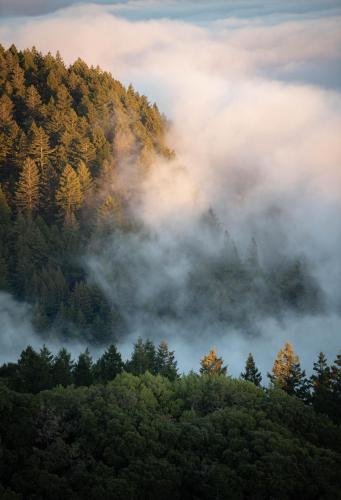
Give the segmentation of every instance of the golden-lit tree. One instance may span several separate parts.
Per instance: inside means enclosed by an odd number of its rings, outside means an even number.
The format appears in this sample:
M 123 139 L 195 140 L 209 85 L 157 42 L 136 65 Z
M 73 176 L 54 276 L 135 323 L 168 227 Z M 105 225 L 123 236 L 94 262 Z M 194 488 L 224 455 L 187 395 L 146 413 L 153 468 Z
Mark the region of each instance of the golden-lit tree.
M 31 158 L 27 158 L 24 163 L 17 185 L 15 196 L 16 200 L 16 204 L 18 211 L 30 214 L 38 208 L 39 196 L 39 174 L 38 169 L 35 163 Z
M 296 355 L 290 342 L 285 342 L 284 346 L 278 353 L 273 366 L 271 375 L 269 372 L 268 376 L 274 386 L 279 387 L 289 394 L 294 395 L 292 394 L 301 395 L 306 389 L 305 371 L 301 370 L 299 357 Z
M 223 365 L 224 361 L 221 357 L 217 357 L 217 352 L 215 347 L 212 347 L 209 353 L 201 359 L 201 363 L 200 374 L 219 375 L 225 375 L 227 371 L 227 367 Z
M 78 210 L 81 206 L 83 198 L 81 190 L 80 181 L 78 175 L 70 165 L 66 165 L 66 166 L 61 176 L 58 190 L 56 193 L 56 203 L 59 208 L 64 216 L 65 220 L 72 219 L 76 210 Z
M 77 168 L 77 172 L 79 179 L 82 194 L 85 199 L 87 195 L 92 189 L 93 185 L 93 180 L 89 169 L 85 162 L 81 160 L 78 165 Z

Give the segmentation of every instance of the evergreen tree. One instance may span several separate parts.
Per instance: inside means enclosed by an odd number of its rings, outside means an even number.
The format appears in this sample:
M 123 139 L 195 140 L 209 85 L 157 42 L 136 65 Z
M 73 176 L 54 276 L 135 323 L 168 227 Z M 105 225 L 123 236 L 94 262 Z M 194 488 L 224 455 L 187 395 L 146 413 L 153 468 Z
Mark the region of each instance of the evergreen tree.
M 313 373 L 310 379 L 313 392 L 311 397 L 314 408 L 318 411 L 324 411 L 328 412 L 330 406 L 332 390 L 331 371 L 327 363 L 327 360 L 323 352 L 320 352 L 318 358 L 317 362 L 314 363 L 313 369 Z
M 134 346 L 133 352 L 130 361 L 127 362 L 126 367 L 127 370 L 135 375 L 139 375 L 144 373 L 148 371 L 154 374 L 156 371 L 156 355 L 155 346 L 153 342 L 148 339 L 144 342 L 140 336 Z
M 20 381 L 20 390 L 23 392 L 37 393 L 51 387 L 51 370 L 50 359 L 47 348 L 43 349 L 39 355 L 30 345 L 21 353 L 18 363 L 18 373 Z
M 93 382 L 92 362 L 92 358 L 87 347 L 84 353 L 80 354 L 77 362 L 75 365 L 73 375 L 76 386 L 90 386 Z
M 73 379 L 72 374 L 73 366 L 73 362 L 71 359 L 71 354 L 63 347 L 54 358 L 53 362 L 52 371 L 52 378 L 54 386 L 61 385 L 65 387 L 73 383 Z
M 30 143 L 28 151 L 30 156 L 34 159 L 40 170 L 40 173 L 42 173 L 48 162 L 53 152 L 53 148 L 50 148 L 48 136 L 42 127 L 38 127 L 34 121 L 30 129 Z
M 25 162 L 17 185 L 16 194 L 16 205 L 18 210 L 27 214 L 32 214 L 38 208 L 39 200 L 39 173 L 37 167 L 35 163 L 31 158 L 27 158 Z
M 212 347 L 208 355 L 204 356 L 201 360 L 200 365 L 201 363 L 200 374 L 217 375 L 226 375 L 227 371 L 227 366 L 223 366 L 224 361 L 222 358 L 218 358 L 217 355 L 216 348 Z
M 241 375 L 241 376 L 244 380 L 249 381 L 253 383 L 257 386 L 260 386 L 262 378 L 260 371 L 256 367 L 254 359 L 251 353 L 250 352 L 246 361 L 245 370 Z
M 79 178 L 77 174 L 70 165 L 66 165 L 61 176 L 58 189 L 56 193 L 56 203 L 60 210 L 65 220 L 70 220 L 76 211 L 81 207 L 82 201 L 82 195 L 80 183 Z
M 77 172 L 79 179 L 81 192 L 84 200 L 91 191 L 93 187 L 93 180 L 90 172 L 86 164 L 82 161 L 80 161 L 77 168 Z
M 168 347 L 168 343 L 165 341 L 161 341 L 158 347 L 156 354 L 156 372 L 161 375 L 170 379 L 170 380 L 174 380 L 178 377 L 177 364 L 175 357 L 174 351 L 170 351 Z
M 275 387 L 279 387 L 290 395 L 295 395 L 304 399 L 307 397 L 308 384 L 305 375 L 305 371 L 301 370 L 299 358 L 294 352 L 293 348 L 290 342 L 286 342 L 283 348 L 278 353 L 271 374 L 267 373 L 270 380 Z
M 331 368 L 331 379 L 332 389 L 333 407 L 331 415 L 336 422 L 341 423 L 341 351 L 337 356 Z
M 99 358 L 94 367 L 94 371 L 95 377 L 98 382 L 104 383 L 114 379 L 117 375 L 123 371 L 124 364 L 122 360 L 121 355 L 114 344 L 111 344 L 100 358 Z

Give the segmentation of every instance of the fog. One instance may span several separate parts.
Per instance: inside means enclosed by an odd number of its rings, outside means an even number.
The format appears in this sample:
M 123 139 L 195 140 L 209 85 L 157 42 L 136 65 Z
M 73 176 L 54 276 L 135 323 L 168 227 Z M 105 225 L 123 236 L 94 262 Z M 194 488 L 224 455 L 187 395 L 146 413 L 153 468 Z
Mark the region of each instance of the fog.
M 150 236 L 113 236 L 87 250 L 83 262 L 93 281 L 100 286 L 110 300 L 119 304 L 130 333 L 119 341 L 119 346 L 127 356 L 137 335 L 153 337 L 157 341 L 166 338 L 175 350 L 181 370 L 197 369 L 200 357 L 214 344 L 234 375 L 238 375 L 250 350 L 264 375 L 285 340 L 290 340 L 308 370 L 321 349 L 332 359 L 340 348 L 341 208 L 341 98 L 340 87 L 341 9 L 338 2 L 290 2 L 256 3 L 204 2 L 133 2 L 111 5 L 76 5 L 37 17 L 11 18 L 9 23 L 0 23 L 0 41 L 7 45 L 13 42 L 21 48 L 34 45 L 41 50 L 60 51 L 68 64 L 78 57 L 112 72 L 115 77 L 156 101 L 171 120 L 168 143 L 176 151 L 176 159 L 170 164 L 159 158 L 144 181 L 139 200 L 130 208 Z M 260 264 L 265 269 L 297 256 L 307 259 L 310 276 L 318 283 L 321 294 L 321 308 L 293 312 L 282 305 L 275 314 L 265 314 L 252 294 L 233 307 L 245 317 L 245 322 L 218 321 L 210 307 L 211 301 L 193 316 L 188 311 L 188 278 L 196 265 L 196 255 L 211 260 L 223 249 L 224 237 L 213 238 L 203 227 L 201 218 L 212 208 L 223 230 L 228 230 L 244 259 L 252 237 L 257 241 Z M 12 345 L 19 350 L 32 336 L 26 311 L 20 328 L 9 326 L 4 330 L 5 345 L 19 330 L 24 333 Z M 171 306 L 177 315 L 161 315 L 150 306 L 161 301 Z M 125 265 L 131 263 L 129 282 L 117 276 L 117 264 Z M 122 157 L 122 168 L 129 167 Z

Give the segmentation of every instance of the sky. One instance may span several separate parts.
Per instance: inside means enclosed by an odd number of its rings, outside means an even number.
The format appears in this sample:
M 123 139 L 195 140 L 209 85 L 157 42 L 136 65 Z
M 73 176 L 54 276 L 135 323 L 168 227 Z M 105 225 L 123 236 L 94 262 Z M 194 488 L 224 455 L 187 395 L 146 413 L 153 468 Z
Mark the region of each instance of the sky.
M 333 0 L 271 1 L 230 0 L 223 1 L 141 0 L 89 2 L 74 2 L 70 0 L 0 0 L 0 42 L 7 47 L 13 42 L 20 48 L 35 46 L 42 51 L 60 52 L 67 65 L 80 57 L 88 63 L 109 71 L 126 85 L 130 83 L 141 93 L 156 103 L 173 123 L 168 140 L 177 152 L 177 163 L 172 170 L 160 163 L 146 183 L 143 204 L 137 208 L 142 219 L 161 236 L 161 241 L 181 241 L 194 224 L 199 202 L 200 211 L 213 206 L 236 240 L 245 245 L 252 234 L 265 243 L 261 253 L 264 260 L 273 252 L 304 253 L 313 262 L 316 275 L 328 298 L 328 313 L 322 316 L 301 318 L 288 317 L 281 323 L 266 319 L 259 327 L 261 334 L 252 341 L 237 331 L 217 332 L 215 338 L 197 340 L 194 357 L 192 344 L 184 342 L 181 332 L 172 337 L 182 369 L 197 368 L 197 359 L 214 342 L 227 360 L 232 372 L 236 374 L 250 350 L 254 352 L 259 365 L 265 371 L 285 340 L 292 339 L 303 362 L 309 365 L 321 349 L 331 357 L 341 346 L 341 301 L 340 286 L 341 224 L 340 220 L 341 188 L 341 2 Z M 100 282 L 105 291 L 111 283 Z M 122 345 L 123 352 L 129 350 L 128 345 Z

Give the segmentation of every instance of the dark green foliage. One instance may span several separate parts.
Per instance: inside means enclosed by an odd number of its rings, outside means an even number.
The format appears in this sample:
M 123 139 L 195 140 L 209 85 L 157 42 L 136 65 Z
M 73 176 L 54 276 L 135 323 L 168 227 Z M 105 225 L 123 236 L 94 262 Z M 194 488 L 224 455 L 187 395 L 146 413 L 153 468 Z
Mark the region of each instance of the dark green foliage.
M 245 371 L 241 373 L 241 377 L 245 380 L 251 382 L 257 386 L 260 386 L 262 378 L 262 376 L 260 372 L 257 368 L 253 357 L 251 353 L 249 353 L 245 366 Z
M 58 388 L 36 396 L 15 393 L 0 384 L 0 429 L 2 457 L 0 468 L 0 488 L 20 498 L 124 499 L 141 500 L 232 499 L 287 499 L 306 498 L 311 500 L 338 498 L 340 490 L 341 444 L 340 429 L 327 418 L 282 391 L 265 392 L 251 384 L 223 377 L 188 375 L 174 381 L 147 373 L 138 377 L 123 372 L 107 385 L 78 388 Z
M 126 364 L 126 370 L 131 373 L 135 375 L 139 375 L 144 373 L 147 371 L 154 374 L 157 372 L 156 357 L 156 351 L 154 343 L 148 339 L 144 341 L 140 336 L 137 341 L 134 345 L 133 351 L 130 360 Z
M 18 380 L 16 389 L 22 392 L 38 393 L 43 390 L 51 388 L 53 384 L 51 372 L 52 364 L 52 355 L 45 346 L 41 350 L 38 354 L 32 347 L 28 346 L 21 354 L 17 366 Z
M 77 362 L 74 367 L 73 374 L 74 381 L 77 386 L 90 386 L 93 382 L 93 365 L 92 358 L 90 354 L 88 349 L 86 349 L 85 352 L 80 354 Z
M 52 367 L 51 371 L 53 383 L 54 386 L 61 385 L 65 387 L 69 385 L 73 382 L 73 362 L 70 355 L 65 348 L 62 348 L 54 358 Z
M 174 351 L 170 351 L 168 345 L 167 341 L 161 341 L 157 349 L 155 362 L 156 366 L 156 373 L 168 378 L 171 380 L 175 380 L 178 377 L 177 364 Z
M 105 383 L 110 381 L 114 379 L 117 375 L 123 371 L 124 364 L 122 360 L 121 355 L 117 350 L 115 345 L 111 344 L 101 357 L 97 361 L 94 366 L 94 374 L 95 380 L 101 383 Z

